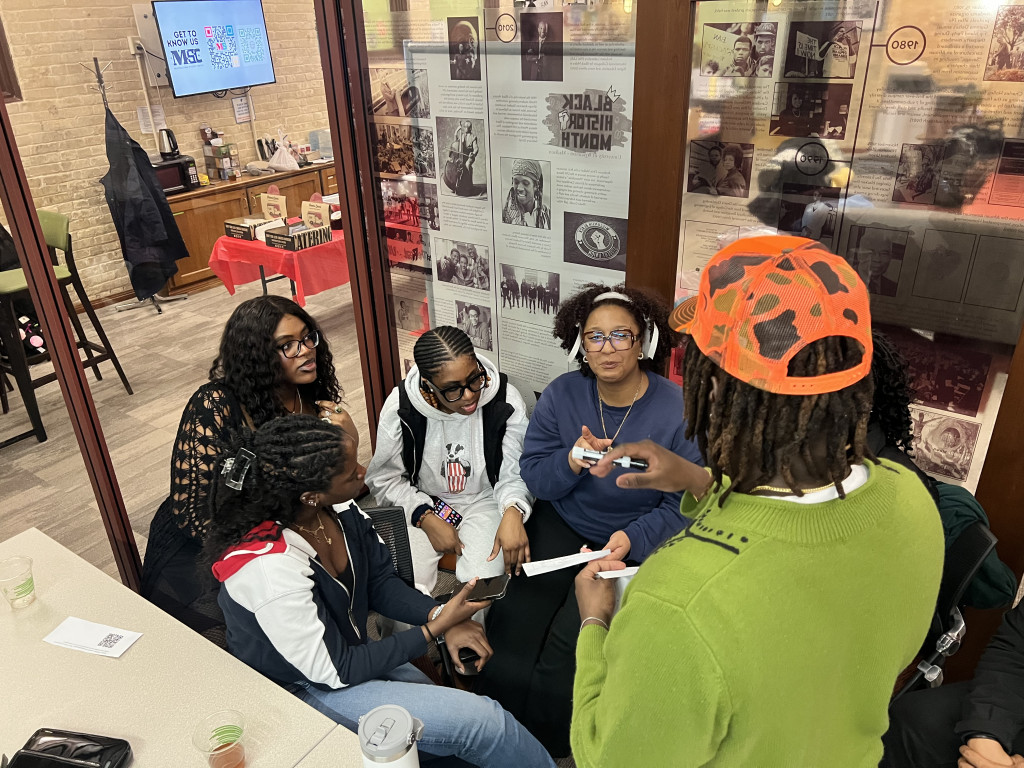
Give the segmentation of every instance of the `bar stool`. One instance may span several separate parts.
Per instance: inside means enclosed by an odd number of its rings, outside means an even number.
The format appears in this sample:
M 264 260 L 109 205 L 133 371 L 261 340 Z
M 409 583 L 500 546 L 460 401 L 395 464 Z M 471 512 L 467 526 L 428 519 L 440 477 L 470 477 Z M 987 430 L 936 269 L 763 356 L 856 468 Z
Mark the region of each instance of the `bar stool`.
M 54 265 L 54 269 L 77 340 L 76 348 L 84 350 L 86 358 L 83 362 L 83 367 L 92 369 L 97 380 L 103 380 L 98 364 L 110 360 L 128 394 L 134 393 L 88 298 L 74 261 L 68 217 L 55 212 L 40 209 L 37 213 Z M 39 442 L 45 441 L 47 437 L 39 412 L 34 390 L 56 380 L 56 373 L 50 373 L 33 379 L 28 366 L 51 359 L 49 353 L 26 356 L 17 325 L 15 300 L 28 296 L 27 280 L 21 268 L 0 272 L 0 349 L 6 356 L 0 358 L 0 407 L 5 415 L 9 410 L 6 392 L 11 386 L 5 374 L 10 374 L 15 380 L 32 424 L 32 429 L 0 442 L 0 448 L 34 435 Z M 84 329 L 74 308 L 67 287 L 71 284 L 101 342 L 97 343 L 86 338 Z M 61 266 L 57 257 L 57 251 L 63 252 L 65 264 Z

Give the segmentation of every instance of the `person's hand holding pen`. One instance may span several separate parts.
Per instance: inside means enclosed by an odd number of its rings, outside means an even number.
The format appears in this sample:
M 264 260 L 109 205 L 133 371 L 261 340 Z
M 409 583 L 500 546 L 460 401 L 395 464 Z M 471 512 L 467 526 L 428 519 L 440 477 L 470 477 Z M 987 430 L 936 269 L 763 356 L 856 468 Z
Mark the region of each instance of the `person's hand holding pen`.
M 652 489 L 667 492 L 688 491 L 697 498 L 702 498 L 711 485 L 712 479 L 706 470 L 650 440 L 624 444 L 611 448 L 590 470 L 591 474 L 601 478 L 607 476 L 614 467 L 613 460 L 626 456 L 647 461 L 647 470 L 640 472 L 626 472 L 616 477 L 616 485 L 621 488 Z

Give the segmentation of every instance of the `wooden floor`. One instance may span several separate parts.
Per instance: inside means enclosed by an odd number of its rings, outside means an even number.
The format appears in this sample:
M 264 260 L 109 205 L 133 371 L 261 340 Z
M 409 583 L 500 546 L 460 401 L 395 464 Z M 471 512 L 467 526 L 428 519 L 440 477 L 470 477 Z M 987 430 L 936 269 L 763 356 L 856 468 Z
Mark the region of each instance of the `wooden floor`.
M 233 297 L 222 286 L 190 296 L 187 300 L 163 304 L 162 316 L 149 307 L 119 313 L 111 306 L 97 312 L 136 394 L 129 397 L 109 362 L 99 367 L 104 380 L 97 382 L 90 371 L 88 379 L 141 554 L 152 516 L 168 492 L 171 448 L 183 407 L 194 390 L 207 379 L 225 321 L 238 303 L 261 293 L 259 283 L 241 286 Z M 39 444 L 32 437 L 0 450 L 0 541 L 35 526 L 98 567 L 116 576 L 113 557 L 58 383 L 53 383 L 35 390 L 49 440 Z M 306 309 L 318 320 L 329 339 L 347 405 L 361 434 L 360 457 L 364 464 L 369 460 L 370 450 L 360 364 L 349 286 L 342 286 L 308 298 Z M 0 416 L 0 440 L 32 428 L 17 391 L 11 394 L 11 412 Z M 271 292 L 285 294 L 287 283 L 283 281 L 270 285 Z M 86 317 L 82 317 L 88 336 L 95 339 Z

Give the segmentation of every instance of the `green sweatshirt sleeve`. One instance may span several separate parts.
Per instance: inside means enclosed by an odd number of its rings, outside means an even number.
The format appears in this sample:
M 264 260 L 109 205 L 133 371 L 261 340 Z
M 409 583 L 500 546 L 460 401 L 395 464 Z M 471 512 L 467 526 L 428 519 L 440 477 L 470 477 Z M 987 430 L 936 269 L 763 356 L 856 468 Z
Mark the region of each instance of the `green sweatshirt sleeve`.
M 628 596 L 608 631 L 595 624 L 583 628 L 578 639 L 571 741 L 572 749 L 578 768 L 624 768 L 642 765 L 702 766 L 712 760 L 727 732 L 732 709 L 728 689 L 717 661 L 682 609 L 667 604 L 647 594 L 634 592 Z

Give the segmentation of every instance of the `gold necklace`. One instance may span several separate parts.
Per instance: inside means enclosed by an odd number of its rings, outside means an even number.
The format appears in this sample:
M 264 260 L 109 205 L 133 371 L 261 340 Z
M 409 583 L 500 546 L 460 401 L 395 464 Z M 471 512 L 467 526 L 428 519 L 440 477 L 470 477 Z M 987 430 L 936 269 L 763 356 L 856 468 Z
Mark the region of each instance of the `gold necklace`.
M 634 405 L 637 399 L 645 377 L 642 375 L 635 392 L 632 401 L 617 430 L 611 439 L 612 445 L 620 432 Z M 600 392 L 600 387 L 596 386 L 599 400 L 599 410 L 602 427 L 606 440 L 608 437 L 604 416 L 603 409 L 603 399 Z
M 326 535 L 324 524 L 319 514 L 319 509 L 316 513 L 319 525 L 318 529 L 311 530 L 300 525 L 297 522 L 293 524 L 300 531 L 309 534 L 315 539 L 319 539 L 319 534 L 323 533 L 323 539 L 325 539 L 328 546 L 332 545 L 332 538 Z
M 794 489 L 777 487 L 764 485 L 758 485 L 751 489 L 750 494 L 760 490 L 789 495 L 795 495 Z M 808 494 L 822 491 L 836 487 L 833 482 L 820 487 L 808 489 L 800 489 L 803 494 Z

